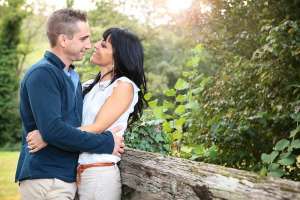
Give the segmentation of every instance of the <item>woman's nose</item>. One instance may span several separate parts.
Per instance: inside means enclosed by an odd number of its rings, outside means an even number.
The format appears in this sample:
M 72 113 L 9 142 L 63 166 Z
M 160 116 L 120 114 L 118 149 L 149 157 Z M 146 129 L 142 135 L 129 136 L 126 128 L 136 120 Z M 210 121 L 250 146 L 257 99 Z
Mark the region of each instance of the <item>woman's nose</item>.
M 100 44 L 99 40 L 98 42 L 95 43 L 94 48 L 98 49 Z

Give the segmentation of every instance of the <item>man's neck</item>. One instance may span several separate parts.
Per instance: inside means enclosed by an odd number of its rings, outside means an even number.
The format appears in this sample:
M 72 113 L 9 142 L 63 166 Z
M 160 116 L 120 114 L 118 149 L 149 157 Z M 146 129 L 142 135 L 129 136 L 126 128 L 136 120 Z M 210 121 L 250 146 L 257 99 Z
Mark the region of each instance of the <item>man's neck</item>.
M 69 71 L 70 66 L 72 63 L 72 61 L 68 59 L 66 55 L 64 55 L 64 54 L 61 50 L 61 49 L 54 47 L 52 49 L 51 47 L 51 52 L 55 54 L 58 58 L 60 58 L 61 61 L 65 64 L 65 68 L 64 68 L 65 70 Z

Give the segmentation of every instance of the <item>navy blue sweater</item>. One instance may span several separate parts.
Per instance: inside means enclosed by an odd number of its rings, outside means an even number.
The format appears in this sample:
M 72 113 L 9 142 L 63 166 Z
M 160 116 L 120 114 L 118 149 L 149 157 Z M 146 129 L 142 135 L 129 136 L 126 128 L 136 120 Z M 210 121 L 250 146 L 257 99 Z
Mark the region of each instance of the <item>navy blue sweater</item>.
M 28 70 L 21 83 L 20 94 L 20 112 L 23 125 L 22 146 L 16 173 L 16 181 L 29 179 L 50 178 L 56 178 L 68 182 L 74 182 L 76 175 L 76 169 L 78 158 L 80 152 L 102 153 L 112 153 L 114 145 L 113 137 L 110 131 L 100 134 L 94 134 L 81 131 L 75 127 L 81 126 L 82 114 L 82 96 L 81 85 L 79 82 L 76 92 L 71 78 L 66 75 L 63 70 L 65 66 L 63 62 L 54 54 L 47 51 L 42 59 Z M 36 129 L 40 131 L 45 142 L 49 145 L 36 153 L 30 153 L 26 141 L 26 137 L 29 132 Z

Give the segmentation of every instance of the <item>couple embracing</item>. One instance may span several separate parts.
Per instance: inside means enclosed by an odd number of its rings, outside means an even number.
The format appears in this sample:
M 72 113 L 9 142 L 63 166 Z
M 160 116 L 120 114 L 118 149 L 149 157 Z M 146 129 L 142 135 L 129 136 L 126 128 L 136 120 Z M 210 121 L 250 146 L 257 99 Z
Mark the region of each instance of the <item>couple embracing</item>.
M 143 65 L 143 48 L 140 41 L 136 35 L 124 29 L 116 28 L 111 28 L 105 31 L 102 36 L 94 45 L 94 51 L 90 59 L 92 63 L 100 67 L 98 75 L 92 80 L 88 81 L 82 85 L 72 63 L 83 59 L 85 52 L 92 47 L 90 40 L 90 32 L 87 20 L 86 13 L 78 10 L 68 9 L 62 9 L 54 12 L 49 18 L 47 24 L 47 34 L 51 49 L 45 52 L 44 57 L 30 68 L 25 75 L 21 83 L 20 94 L 20 110 L 23 127 L 22 146 L 16 173 L 16 180 L 19 184 L 21 196 L 23 200 L 74 199 L 77 192 L 79 200 L 99 199 L 108 200 L 121 199 L 121 188 L 120 173 L 117 165 L 124 150 L 124 143 L 123 134 L 128 124 L 136 120 L 140 117 L 145 101 L 143 97 L 146 90 L 146 83 Z

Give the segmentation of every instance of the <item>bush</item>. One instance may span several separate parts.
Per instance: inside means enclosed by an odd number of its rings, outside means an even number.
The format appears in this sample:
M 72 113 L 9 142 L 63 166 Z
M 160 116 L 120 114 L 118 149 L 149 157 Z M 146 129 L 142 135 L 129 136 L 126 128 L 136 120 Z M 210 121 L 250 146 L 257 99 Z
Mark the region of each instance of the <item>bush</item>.
M 298 147 L 299 134 L 295 134 L 297 121 L 293 120 L 294 116 L 299 110 L 300 105 L 299 96 L 299 82 L 300 78 L 299 59 L 299 39 L 300 31 L 297 22 L 286 20 L 276 26 L 263 27 L 261 34 L 265 39 L 260 48 L 255 51 L 253 58 L 249 59 L 234 55 L 219 71 L 214 77 L 208 77 L 200 74 L 196 66 L 190 65 L 194 59 L 193 56 L 189 62 L 188 72 L 184 72 L 173 88 L 166 90 L 162 101 L 152 100 L 149 104 L 156 119 L 161 121 L 162 130 L 168 135 L 172 144 L 172 155 L 219 164 L 232 167 L 258 171 L 263 167 L 268 170 L 275 169 L 274 165 L 266 168 L 266 164 L 271 164 L 278 161 L 279 165 L 276 169 L 280 168 L 284 176 L 295 179 L 299 170 L 296 158 L 299 154 Z M 283 140 L 284 145 L 273 159 L 269 161 L 265 152 L 277 151 Z M 290 158 L 289 163 L 281 160 Z M 261 160 L 262 153 L 265 160 Z
M 18 55 L 17 47 L 19 43 L 19 38 L 21 25 L 24 14 L 20 9 L 23 2 L 22 0 L 15 0 L 13 1 L 9 1 L 7 9 L 5 10 L 6 14 L 1 20 L 0 43 L 0 97 L 1 95 L 0 104 L 0 146 L 6 143 L 14 143 L 20 140 L 20 119 L 18 115 L 19 113 L 17 108 L 18 104 L 17 92 L 18 90 L 18 83 L 19 79 L 17 75 L 17 71 L 19 62 Z
M 160 126 L 160 122 L 156 120 L 153 120 L 153 116 L 150 115 L 152 114 L 146 111 L 140 120 L 135 122 L 126 132 L 125 135 L 125 143 L 127 147 L 133 148 L 146 151 L 153 152 L 157 152 L 163 154 L 169 154 L 170 150 L 170 142 L 166 135 L 162 131 Z

